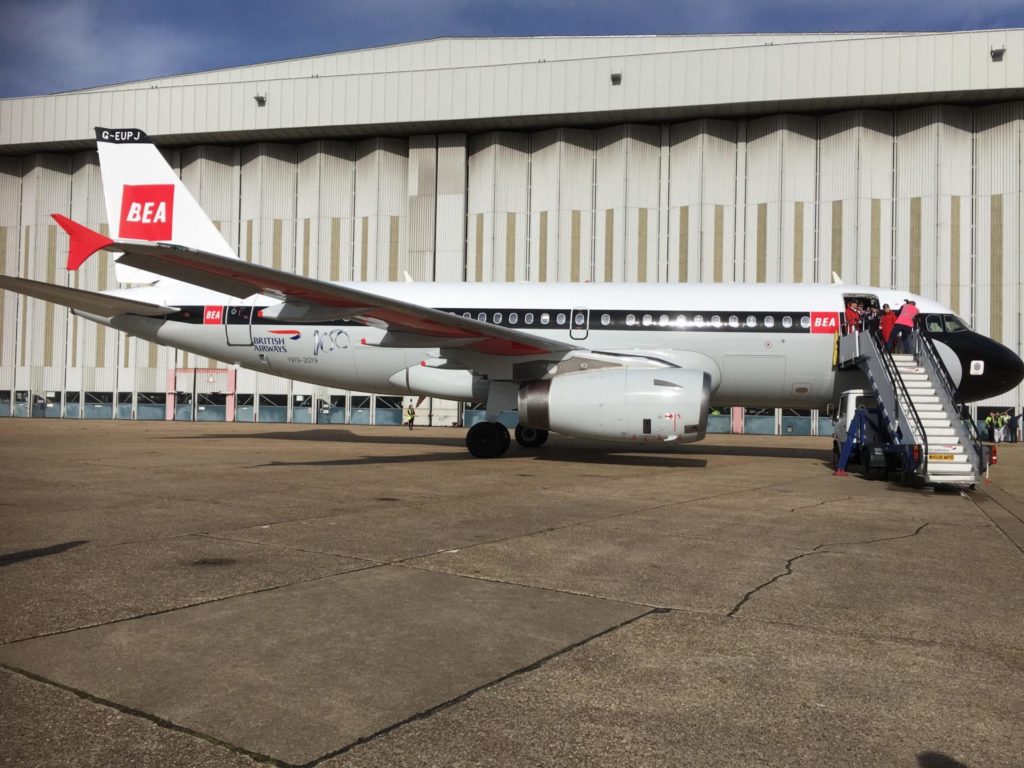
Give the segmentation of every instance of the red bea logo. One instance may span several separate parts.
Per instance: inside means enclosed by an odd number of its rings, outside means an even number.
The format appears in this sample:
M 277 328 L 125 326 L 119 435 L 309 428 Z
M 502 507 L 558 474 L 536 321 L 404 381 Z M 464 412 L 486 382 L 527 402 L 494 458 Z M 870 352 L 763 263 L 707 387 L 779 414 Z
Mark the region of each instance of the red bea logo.
M 811 312 L 811 333 L 822 333 L 833 334 L 839 330 L 839 322 L 837 313 L 825 312 Z
M 204 315 L 203 320 L 204 324 L 222 324 L 223 314 L 223 306 L 206 306 L 204 310 Z
M 171 240 L 172 234 L 174 186 L 170 184 L 158 185 L 124 185 L 123 190 L 119 237 L 126 239 L 136 239 L 152 241 Z

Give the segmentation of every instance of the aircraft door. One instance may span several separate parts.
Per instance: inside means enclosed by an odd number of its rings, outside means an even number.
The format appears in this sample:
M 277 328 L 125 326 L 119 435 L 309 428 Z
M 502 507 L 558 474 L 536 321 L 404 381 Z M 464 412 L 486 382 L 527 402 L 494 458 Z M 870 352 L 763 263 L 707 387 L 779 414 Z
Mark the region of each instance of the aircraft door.
M 570 337 L 575 340 L 582 340 L 587 338 L 589 329 L 589 309 L 583 308 L 575 308 L 571 310 L 570 325 Z
M 225 319 L 226 342 L 228 346 L 252 346 L 252 341 L 251 327 L 253 307 L 234 303 L 227 307 Z

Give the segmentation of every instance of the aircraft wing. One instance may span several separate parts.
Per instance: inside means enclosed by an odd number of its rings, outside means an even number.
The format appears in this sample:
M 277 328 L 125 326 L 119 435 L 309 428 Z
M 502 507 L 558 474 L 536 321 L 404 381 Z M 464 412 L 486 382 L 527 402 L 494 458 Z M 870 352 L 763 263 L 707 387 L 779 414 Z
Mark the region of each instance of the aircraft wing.
M 119 263 L 241 298 L 260 293 L 315 308 L 318 315 L 356 320 L 402 335 L 412 335 L 425 339 L 424 346 L 471 350 L 484 354 L 504 357 L 545 355 L 555 353 L 557 357 L 580 347 L 477 321 L 413 303 L 396 300 L 328 282 L 293 274 L 242 260 L 173 245 L 145 241 L 113 240 L 55 213 L 52 218 L 72 237 L 67 268 L 75 269 L 97 250 L 122 252 Z
M 27 279 L 3 275 L 0 279 L 0 287 L 35 298 L 55 303 L 102 317 L 112 317 L 129 313 L 138 315 L 156 317 L 167 315 L 179 310 L 175 307 L 170 307 L 133 300 L 107 294 L 66 287 Z

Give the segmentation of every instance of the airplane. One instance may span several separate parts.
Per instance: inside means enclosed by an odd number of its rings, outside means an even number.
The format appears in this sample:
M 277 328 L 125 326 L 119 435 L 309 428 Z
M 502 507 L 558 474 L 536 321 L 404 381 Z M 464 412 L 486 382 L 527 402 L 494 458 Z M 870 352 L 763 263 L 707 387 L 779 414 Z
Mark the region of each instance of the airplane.
M 920 327 L 933 338 L 963 401 L 971 402 L 1008 392 L 1024 379 L 1024 362 L 1012 350 L 972 330 L 946 305 L 905 291 L 843 284 L 401 283 L 334 283 L 240 260 L 142 129 L 95 129 L 110 236 L 103 235 L 58 213 L 52 216 L 70 237 L 67 268 L 73 271 L 99 250 L 115 254 L 119 281 L 138 285 L 98 293 L 8 276 L 0 276 L 0 287 L 70 307 L 75 314 L 138 337 L 258 371 L 335 388 L 486 403 L 486 419 L 467 430 L 466 445 L 473 457 L 492 458 L 504 455 L 512 442 L 507 428 L 497 420 L 502 411 L 518 410 L 517 442 L 528 449 L 541 446 L 551 431 L 570 436 L 641 444 L 698 441 L 705 436 L 710 405 L 826 409 L 845 390 L 866 386 L 862 372 L 838 369 L 833 360 L 846 302 L 852 298 L 895 307 L 912 298 L 927 321 Z

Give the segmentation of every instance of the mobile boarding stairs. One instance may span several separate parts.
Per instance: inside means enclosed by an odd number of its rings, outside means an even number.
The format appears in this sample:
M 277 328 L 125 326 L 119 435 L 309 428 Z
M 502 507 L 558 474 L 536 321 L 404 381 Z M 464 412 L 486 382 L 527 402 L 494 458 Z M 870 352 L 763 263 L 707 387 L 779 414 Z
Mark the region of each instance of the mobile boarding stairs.
M 837 463 L 837 473 L 842 473 L 859 442 L 866 477 L 884 480 L 890 470 L 899 470 L 904 482 L 916 481 L 936 486 L 973 486 L 984 477 L 990 461 L 990 449 L 984 446 L 973 419 L 962 419 L 963 406 L 956 396 L 956 388 L 932 340 L 917 327 L 911 337 L 912 354 L 893 354 L 886 350 L 876 330 L 849 332 L 839 337 L 837 367 L 841 369 L 859 368 L 866 375 L 879 406 L 873 422 L 867 412 L 857 413 L 858 423 L 852 424 Z

